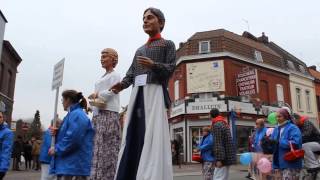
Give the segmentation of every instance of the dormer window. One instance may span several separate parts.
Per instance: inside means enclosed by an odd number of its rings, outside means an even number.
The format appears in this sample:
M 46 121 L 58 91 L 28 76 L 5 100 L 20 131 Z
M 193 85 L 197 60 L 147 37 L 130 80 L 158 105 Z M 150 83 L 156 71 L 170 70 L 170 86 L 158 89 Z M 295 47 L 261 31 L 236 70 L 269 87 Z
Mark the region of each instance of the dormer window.
M 292 61 L 288 61 L 288 66 L 290 70 L 295 70 L 295 67 Z
M 263 62 L 262 55 L 260 51 L 256 50 L 254 52 L 254 57 L 257 62 Z
M 304 67 L 305 66 L 299 65 L 299 71 L 302 73 L 306 73 L 306 71 Z
M 202 54 L 206 53 L 210 53 L 210 41 L 200 41 L 199 44 L 199 53 Z

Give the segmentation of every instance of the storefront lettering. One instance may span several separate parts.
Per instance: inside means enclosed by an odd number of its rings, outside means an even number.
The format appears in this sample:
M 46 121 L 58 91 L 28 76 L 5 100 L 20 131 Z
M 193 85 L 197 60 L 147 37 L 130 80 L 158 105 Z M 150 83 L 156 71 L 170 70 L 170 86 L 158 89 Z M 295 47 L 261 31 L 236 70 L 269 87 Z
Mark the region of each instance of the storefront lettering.
M 206 105 L 192 106 L 192 110 L 196 110 L 194 111 L 201 110 L 212 110 L 210 109 L 216 108 L 221 109 L 221 104 L 214 104 L 210 105 Z

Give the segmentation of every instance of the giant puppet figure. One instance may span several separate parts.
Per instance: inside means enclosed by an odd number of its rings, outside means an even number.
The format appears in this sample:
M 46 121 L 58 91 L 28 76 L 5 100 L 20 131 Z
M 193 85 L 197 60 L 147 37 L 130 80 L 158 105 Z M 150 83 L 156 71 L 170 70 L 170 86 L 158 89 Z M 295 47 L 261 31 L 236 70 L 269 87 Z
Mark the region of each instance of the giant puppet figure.
M 116 93 L 133 85 L 131 96 L 128 108 L 127 117 L 124 128 L 123 137 L 119 156 L 116 180 L 173 180 L 169 132 L 167 116 L 167 109 L 170 104 L 170 100 L 167 89 L 168 80 L 175 68 L 175 46 L 172 41 L 163 39 L 160 34 L 164 27 L 165 23 L 165 19 L 163 14 L 159 9 L 153 8 L 149 8 L 144 12 L 143 19 L 143 29 L 149 36 L 149 40 L 136 51 L 132 64 L 123 80 L 111 88 Z

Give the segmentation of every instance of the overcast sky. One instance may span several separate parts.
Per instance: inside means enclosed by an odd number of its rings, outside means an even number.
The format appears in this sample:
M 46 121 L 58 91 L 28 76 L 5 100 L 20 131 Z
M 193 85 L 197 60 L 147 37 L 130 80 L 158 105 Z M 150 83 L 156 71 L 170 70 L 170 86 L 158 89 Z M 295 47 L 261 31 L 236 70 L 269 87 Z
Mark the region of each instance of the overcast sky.
M 13 119 L 33 117 L 36 110 L 40 109 L 41 119 L 47 126 L 53 115 L 54 98 L 55 94 L 51 89 L 53 65 L 64 57 L 66 58 L 64 82 L 62 89 L 74 89 L 82 91 L 85 95 L 89 95 L 93 90 L 95 82 L 104 72 L 100 65 L 100 52 L 103 48 L 110 47 L 115 48 L 119 54 L 119 63 L 116 69 L 123 76 L 131 63 L 135 50 L 145 42 L 148 38 L 142 29 L 142 13 L 147 7 L 152 6 L 160 8 L 166 16 L 166 26 L 163 32 L 163 37 L 174 41 L 178 47 L 179 42 L 185 41 L 196 32 L 223 28 L 239 34 L 248 29 L 247 20 L 249 24 L 249 28 L 251 33 L 259 37 L 264 31 L 271 41 L 275 42 L 307 63 L 307 65 L 319 64 L 320 40 L 320 3 L 316 0 L 303 1 L 299 0 L 240 0 L 200 0 L 196 1 L 150 0 L 127 1 L 121 0 L 114 1 L 102 0 L 30 0 L 26 1 L 16 0 L 0 0 L 0 8 L 8 20 L 5 32 L 5 39 L 10 41 L 24 61 L 19 65 L 16 84 L 15 99 Z M 130 89 L 121 93 L 121 104 L 125 105 L 129 102 Z M 65 114 L 62 110 L 61 104 L 59 101 L 59 110 L 61 117 Z

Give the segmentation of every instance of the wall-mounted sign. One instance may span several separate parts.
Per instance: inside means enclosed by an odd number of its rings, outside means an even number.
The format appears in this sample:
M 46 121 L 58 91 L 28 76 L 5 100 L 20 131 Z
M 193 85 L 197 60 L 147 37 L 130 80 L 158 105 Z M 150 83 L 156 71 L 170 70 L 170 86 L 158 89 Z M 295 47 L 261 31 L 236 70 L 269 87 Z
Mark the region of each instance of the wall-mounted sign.
M 171 109 L 170 118 L 183 114 L 185 114 L 185 103 L 183 103 L 176 106 L 173 106 Z
M 257 94 L 259 89 L 258 86 L 258 78 L 257 69 L 248 69 L 239 73 L 236 78 L 236 82 L 238 94 L 240 96 L 245 96 L 250 95 Z
M 190 93 L 213 92 L 218 91 L 225 91 L 224 65 L 224 64 L 223 60 L 219 60 L 217 61 L 213 61 L 201 62 L 191 63 L 187 64 L 187 92 Z
M 232 100 L 228 101 L 229 103 L 229 108 L 235 110 L 239 109 L 240 113 L 252 114 L 256 114 L 257 113 L 252 103 L 248 103 L 236 101 L 230 101 Z
M 220 110 L 220 112 L 226 112 L 227 110 L 227 106 L 224 101 L 210 101 L 208 102 L 189 102 L 187 106 L 187 113 L 193 114 L 200 113 L 209 113 L 211 109 L 216 108 Z

